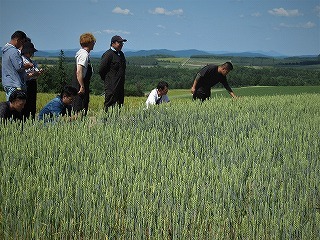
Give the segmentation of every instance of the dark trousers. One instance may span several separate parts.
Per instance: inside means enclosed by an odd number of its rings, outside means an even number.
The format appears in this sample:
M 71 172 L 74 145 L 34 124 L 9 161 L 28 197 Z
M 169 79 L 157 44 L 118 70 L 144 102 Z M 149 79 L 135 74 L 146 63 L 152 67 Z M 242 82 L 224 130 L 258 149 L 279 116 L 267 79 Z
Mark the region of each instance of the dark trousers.
M 113 93 L 108 91 L 105 92 L 105 99 L 104 103 L 105 111 L 107 112 L 109 107 L 113 107 L 117 104 L 119 108 L 122 107 L 122 106 L 124 102 L 124 89 L 122 88 L 118 88 L 120 89 L 115 89 L 117 90 Z
M 204 93 L 199 91 L 195 91 L 195 93 L 193 95 L 193 100 L 200 99 L 202 102 L 205 101 L 205 100 L 210 98 L 210 95 Z
M 35 119 L 36 110 L 37 92 L 37 82 L 34 78 L 34 80 L 29 80 L 26 82 L 27 88 L 27 98 L 25 106 L 22 112 L 22 113 L 25 119 L 30 117 L 33 119 Z

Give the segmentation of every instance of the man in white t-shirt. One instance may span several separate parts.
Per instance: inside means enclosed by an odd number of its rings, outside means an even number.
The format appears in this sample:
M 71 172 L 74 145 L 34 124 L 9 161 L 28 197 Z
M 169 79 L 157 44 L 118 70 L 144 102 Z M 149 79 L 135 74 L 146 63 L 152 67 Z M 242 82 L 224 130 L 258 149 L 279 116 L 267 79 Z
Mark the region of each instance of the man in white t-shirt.
M 92 67 L 90 63 L 90 51 L 93 50 L 96 40 L 94 36 L 90 33 L 85 33 L 80 36 L 80 41 L 81 49 L 77 52 L 75 57 L 76 61 L 76 65 L 75 74 L 74 78 L 72 82 L 72 86 L 78 90 L 78 96 L 74 100 L 72 105 L 73 111 L 77 112 L 84 111 L 83 114 L 86 115 L 88 110 L 89 98 L 90 88 L 89 90 L 90 81 L 93 71 Z
M 166 82 L 162 81 L 160 82 L 159 82 L 156 88 L 151 91 L 146 101 L 146 104 L 147 108 L 151 105 L 156 105 L 170 102 L 170 101 L 167 95 L 168 91 L 168 83 Z

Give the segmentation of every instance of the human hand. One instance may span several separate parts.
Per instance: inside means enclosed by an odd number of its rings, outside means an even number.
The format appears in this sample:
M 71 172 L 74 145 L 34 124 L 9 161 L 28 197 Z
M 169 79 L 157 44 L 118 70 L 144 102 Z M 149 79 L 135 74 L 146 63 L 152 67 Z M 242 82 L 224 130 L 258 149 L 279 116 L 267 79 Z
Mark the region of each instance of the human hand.
M 31 63 L 25 63 L 24 66 L 25 69 L 28 69 L 33 67 L 35 66 Z
M 195 87 L 192 87 L 191 89 L 191 93 L 194 94 L 195 90 Z
M 80 86 L 80 90 L 78 92 L 79 96 L 80 95 L 85 93 L 85 89 L 84 86 Z

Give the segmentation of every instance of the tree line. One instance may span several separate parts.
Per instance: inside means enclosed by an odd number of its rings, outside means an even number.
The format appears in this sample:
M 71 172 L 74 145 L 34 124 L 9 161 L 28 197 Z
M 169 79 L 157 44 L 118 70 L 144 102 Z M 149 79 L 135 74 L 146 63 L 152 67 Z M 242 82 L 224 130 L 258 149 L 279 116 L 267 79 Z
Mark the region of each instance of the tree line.
M 191 88 L 195 75 L 202 68 L 167 67 L 159 66 L 156 58 L 152 57 L 148 58 L 144 57 L 137 57 L 133 58 L 127 58 L 127 65 L 125 91 L 125 96 L 143 96 L 145 92 L 151 91 L 156 86 L 159 81 L 168 81 L 170 89 L 187 89 Z M 230 72 L 227 78 L 231 87 L 256 86 L 293 86 L 316 85 L 320 85 L 320 71 L 314 68 L 302 68 L 262 67 L 257 68 L 238 65 L 234 64 L 234 70 Z M 38 78 L 38 92 L 53 92 L 58 93 L 63 85 L 70 83 L 74 76 L 75 66 L 75 62 L 74 58 L 66 58 L 61 50 L 59 59 L 38 61 L 46 72 Z M 97 95 L 104 93 L 104 84 L 98 73 L 100 58 L 93 58 L 91 61 L 94 71 L 91 81 L 91 93 Z

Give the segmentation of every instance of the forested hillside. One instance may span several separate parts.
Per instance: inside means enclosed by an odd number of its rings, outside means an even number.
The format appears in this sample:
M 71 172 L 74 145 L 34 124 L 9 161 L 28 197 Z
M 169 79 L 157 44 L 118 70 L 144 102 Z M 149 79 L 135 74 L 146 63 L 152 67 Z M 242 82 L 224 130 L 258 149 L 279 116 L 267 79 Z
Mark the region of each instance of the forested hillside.
M 191 58 L 177 58 L 170 56 L 151 56 L 149 57 L 127 57 L 127 65 L 125 91 L 126 96 L 141 96 L 155 87 L 158 82 L 162 80 L 168 82 L 171 89 L 187 89 L 191 87 L 195 74 L 204 66 L 211 63 L 218 64 L 231 60 L 234 65 L 234 69 L 228 76 L 231 87 L 254 86 L 291 86 L 320 85 L 320 81 L 319 58 L 288 58 L 284 59 L 247 57 L 199 56 L 195 56 Z M 74 58 L 65 58 L 62 50 L 60 58 L 36 58 L 36 61 L 45 69 L 45 73 L 38 79 L 38 88 L 39 92 L 59 92 L 62 85 L 70 83 L 74 75 Z M 103 82 L 98 73 L 100 58 L 92 58 L 94 72 L 91 83 L 92 94 L 102 94 L 104 90 Z

